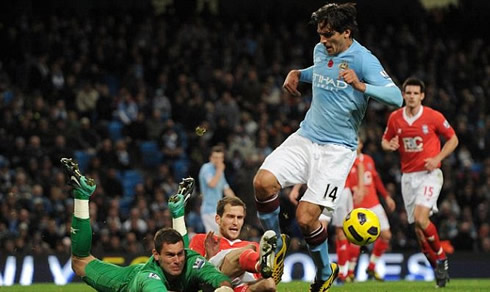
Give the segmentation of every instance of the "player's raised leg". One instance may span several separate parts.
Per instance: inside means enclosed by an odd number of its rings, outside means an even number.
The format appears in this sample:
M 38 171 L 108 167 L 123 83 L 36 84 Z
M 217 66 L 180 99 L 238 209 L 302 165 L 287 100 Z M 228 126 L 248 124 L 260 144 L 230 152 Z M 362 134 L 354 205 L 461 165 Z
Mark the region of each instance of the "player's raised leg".
M 290 240 L 289 236 L 285 234 L 281 234 L 279 222 L 280 205 L 279 198 L 279 193 L 281 186 L 277 179 L 271 171 L 264 169 L 260 169 L 257 173 L 254 179 L 255 198 L 258 215 L 264 229 L 274 231 L 277 236 L 277 244 L 272 275 L 276 284 L 279 283 L 282 277 L 284 268 L 284 261 L 289 245 Z
M 96 259 L 90 254 L 92 239 L 92 231 L 89 216 L 89 199 L 95 190 L 96 186 L 94 180 L 86 177 L 81 174 L 76 163 L 70 158 L 62 158 L 61 161 L 65 171 L 69 178 L 69 184 L 73 187 L 74 203 L 74 210 L 70 232 L 71 233 L 72 249 L 72 268 L 77 276 L 84 277 L 87 264 Z

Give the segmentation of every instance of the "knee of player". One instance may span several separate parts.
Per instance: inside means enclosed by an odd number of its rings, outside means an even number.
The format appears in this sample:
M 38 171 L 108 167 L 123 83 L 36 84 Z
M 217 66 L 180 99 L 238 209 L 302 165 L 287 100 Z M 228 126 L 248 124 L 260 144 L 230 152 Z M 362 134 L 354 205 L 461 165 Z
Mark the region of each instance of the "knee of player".
M 276 193 L 280 190 L 280 186 L 277 180 L 273 174 L 267 171 L 263 170 L 259 170 L 259 171 L 254 178 L 253 185 L 254 183 L 254 188 L 256 192 L 256 194 L 259 199 L 265 196 L 266 197 L 270 196 Z
M 347 239 L 343 231 L 342 227 L 336 227 L 335 230 L 336 238 L 339 240 L 345 240 Z
M 261 288 L 263 288 L 259 290 L 261 291 L 268 292 L 275 292 L 276 290 L 276 286 L 275 282 L 273 278 L 267 278 L 269 279 L 264 279 L 261 284 Z
M 421 230 L 422 231 L 426 228 L 429 223 L 429 219 L 423 216 L 419 216 L 415 218 L 414 217 L 415 225 L 415 226 Z
M 380 236 L 383 240 L 388 241 L 390 241 L 392 236 L 392 234 L 390 230 L 391 229 L 386 229 L 388 230 L 382 230 Z

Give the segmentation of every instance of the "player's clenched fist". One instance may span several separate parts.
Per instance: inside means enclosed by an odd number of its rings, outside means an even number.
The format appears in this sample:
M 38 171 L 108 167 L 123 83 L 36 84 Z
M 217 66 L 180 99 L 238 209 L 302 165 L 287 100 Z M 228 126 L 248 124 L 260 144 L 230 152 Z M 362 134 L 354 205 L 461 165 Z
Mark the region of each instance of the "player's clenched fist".
M 294 96 L 300 96 L 301 94 L 297 89 L 299 82 L 300 74 L 301 74 L 299 70 L 291 70 L 287 76 L 284 82 L 283 87 L 287 92 Z
M 393 151 L 394 151 L 398 150 L 399 146 L 399 139 L 397 135 L 390 140 L 389 141 L 386 146 L 386 150 Z
M 350 84 L 355 89 L 362 92 L 365 92 L 366 86 L 363 82 L 360 82 L 357 76 L 357 75 L 353 69 L 344 69 L 346 70 L 341 70 L 339 73 L 339 78 L 343 79 L 346 83 Z

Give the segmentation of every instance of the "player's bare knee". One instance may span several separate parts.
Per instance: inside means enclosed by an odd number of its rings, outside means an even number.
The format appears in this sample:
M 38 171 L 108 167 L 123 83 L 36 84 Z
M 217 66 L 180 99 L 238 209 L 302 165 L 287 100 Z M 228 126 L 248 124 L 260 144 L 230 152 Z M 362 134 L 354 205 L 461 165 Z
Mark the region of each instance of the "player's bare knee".
M 429 223 L 429 219 L 422 216 L 415 218 L 415 226 L 421 230 L 422 231 L 426 228 Z
M 264 281 L 264 282 L 263 290 L 260 291 L 269 292 L 275 292 L 276 290 L 276 286 L 275 282 L 273 278 L 269 278 L 265 280 Z
M 383 240 L 388 241 L 390 241 L 392 236 L 392 234 L 390 230 L 382 230 L 380 234 L 380 236 Z
M 280 189 L 280 185 L 278 184 L 277 180 L 273 174 L 268 171 L 264 170 L 259 170 L 255 177 L 253 182 L 255 191 L 255 194 L 258 199 L 266 199 L 272 196 L 277 193 Z

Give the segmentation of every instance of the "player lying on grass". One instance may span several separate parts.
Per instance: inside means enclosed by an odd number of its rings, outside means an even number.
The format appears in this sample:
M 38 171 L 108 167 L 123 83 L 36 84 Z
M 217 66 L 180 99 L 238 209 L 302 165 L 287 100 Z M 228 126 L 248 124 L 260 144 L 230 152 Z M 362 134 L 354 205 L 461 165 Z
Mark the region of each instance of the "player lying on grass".
M 205 234 L 197 234 L 192 238 L 189 248 L 204 256 L 222 272 L 233 280 L 234 291 L 238 292 L 253 291 L 276 291 L 276 282 L 271 278 L 274 268 L 279 269 L 274 264 L 275 252 L 277 239 L 275 231 L 267 230 L 261 238 L 260 243 L 240 240 L 239 237 L 246 213 L 246 207 L 243 201 L 236 197 L 226 197 L 218 201 L 215 220 L 219 228 L 219 237 L 212 232 Z M 184 220 L 184 211 L 186 202 L 189 196 L 185 196 L 179 193 L 169 198 L 169 208 L 173 218 L 173 227 L 187 238 L 187 231 Z M 191 177 L 183 180 L 189 189 L 193 189 L 194 181 Z M 192 191 L 185 193 L 190 195 Z
M 198 291 L 202 289 L 215 289 L 220 292 L 232 291 L 230 278 L 219 271 L 203 257 L 194 251 L 185 248 L 182 236 L 175 229 L 163 228 L 156 232 L 154 239 L 155 247 L 149 260 L 143 264 L 137 264 L 124 267 L 103 262 L 90 254 L 92 238 L 92 231 L 89 216 L 89 200 L 96 187 L 94 180 L 84 176 L 78 171 L 78 166 L 72 159 L 62 158 L 61 162 L 70 179 L 69 184 L 73 186 L 74 204 L 74 210 L 71 229 L 72 251 L 72 268 L 76 275 L 80 276 L 86 283 L 98 291 L 129 291 L 133 292 L 166 291 Z

